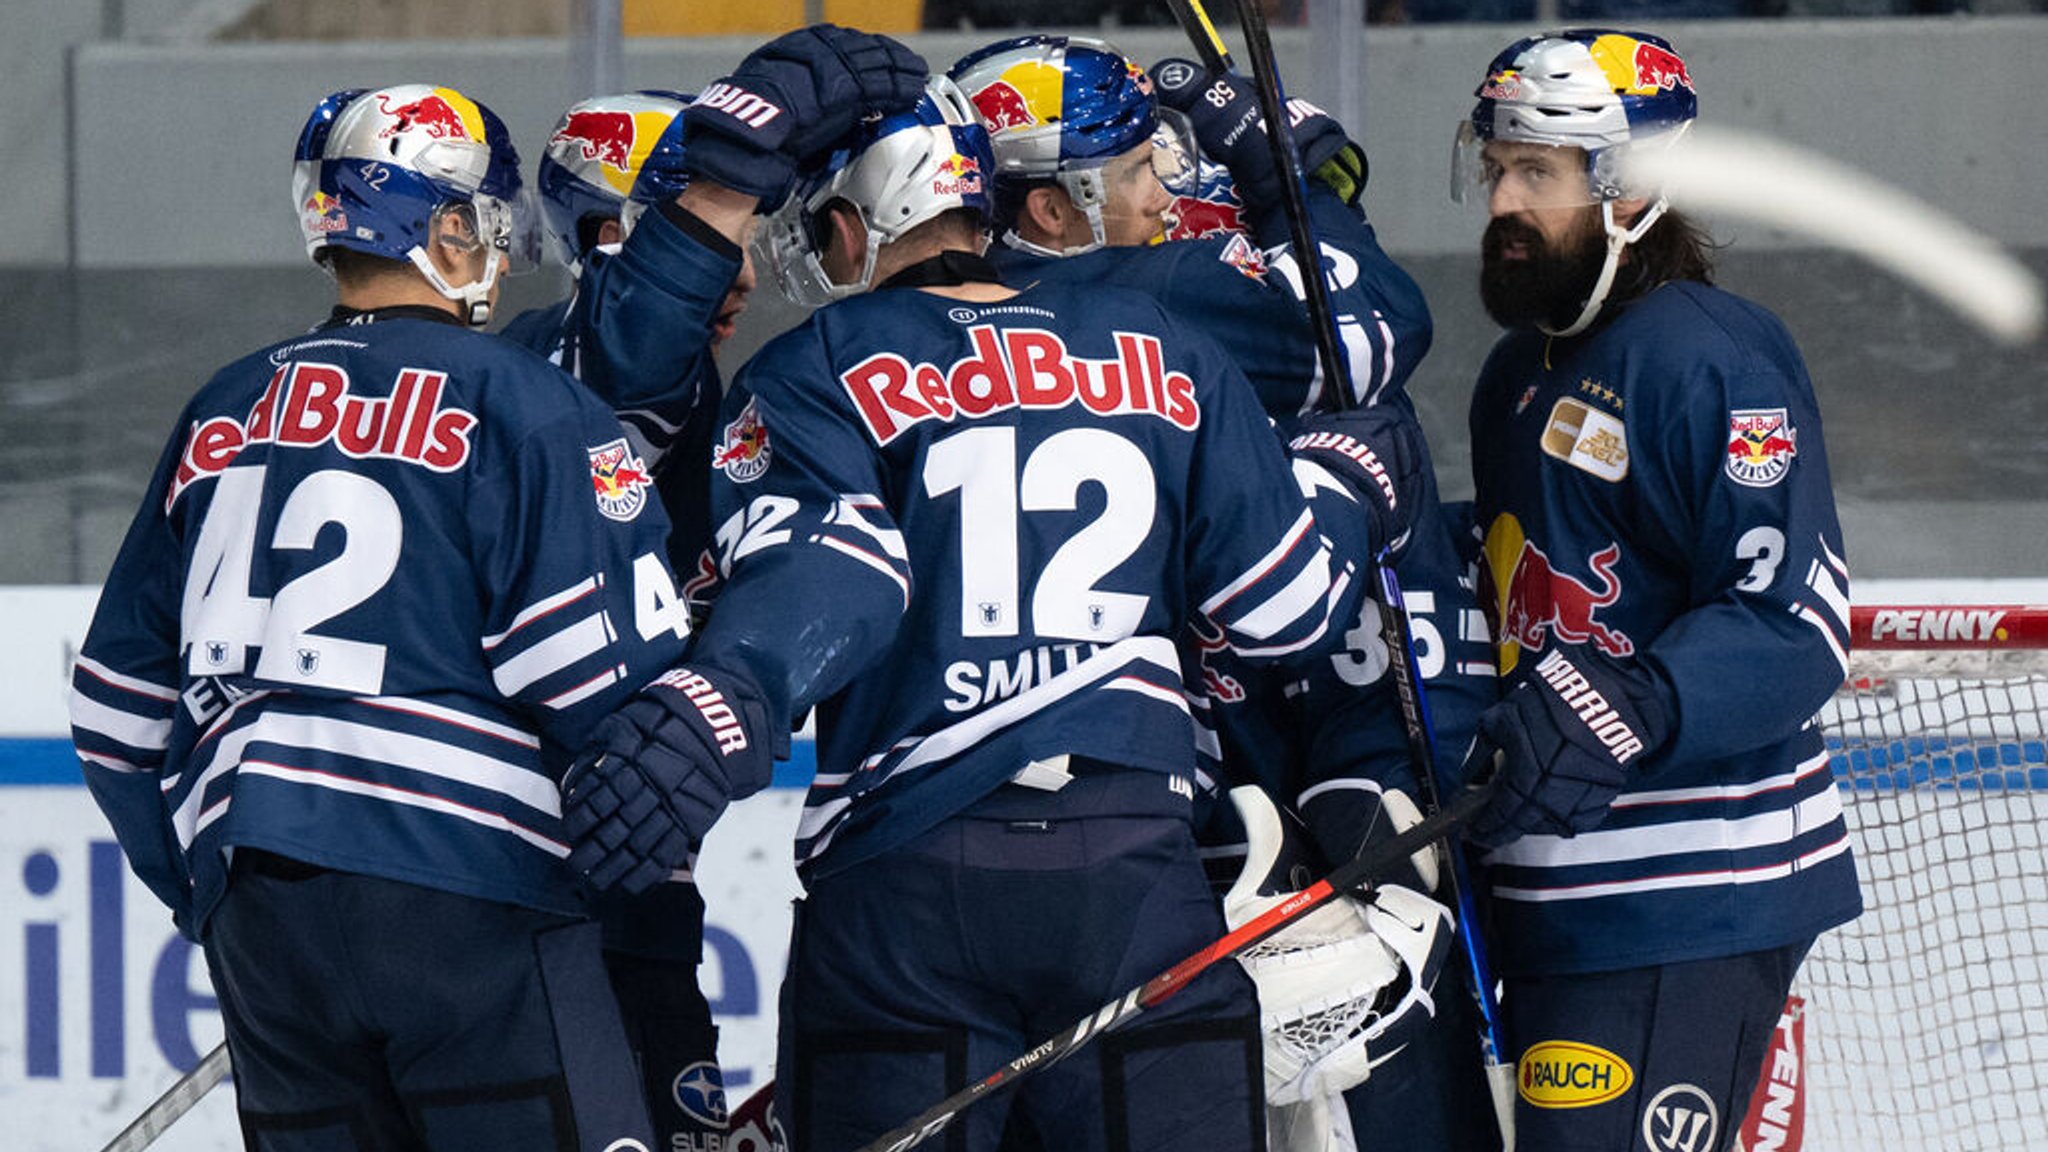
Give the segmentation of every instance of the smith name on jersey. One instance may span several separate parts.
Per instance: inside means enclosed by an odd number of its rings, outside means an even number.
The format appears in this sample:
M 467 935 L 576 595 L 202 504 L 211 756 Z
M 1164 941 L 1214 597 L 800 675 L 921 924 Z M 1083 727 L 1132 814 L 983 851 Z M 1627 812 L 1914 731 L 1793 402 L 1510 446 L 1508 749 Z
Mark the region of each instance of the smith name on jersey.
M 785 716 L 819 702 L 819 771 L 799 827 L 798 854 L 808 873 L 839 869 L 914 837 L 1036 763 L 1069 754 L 1161 774 L 1157 797 L 1186 806 L 1194 765 L 1193 732 L 1173 637 L 1197 614 L 1254 659 L 1305 653 L 1329 636 L 1332 610 L 1352 611 L 1362 583 L 1333 558 L 1246 380 L 1213 343 L 1172 321 L 1151 298 L 1116 290 L 1039 285 L 998 303 L 970 304 L 915 290 L 886 290 L 831 305 L 762 350 L 736 381 L 713 482 L 720 565 L 728 578 L 691 658 L 749 670 Z
M 1849 607 L 1847 573 L 1811 382 L 1784 326 L 1761 308 L 1704 284 L 1672 283 L 1658 288 L 1586 334 L 1565 340 L 1522 329 L 1503 339 L 1486 364 L 1474 396 L 1470 428 L 1479 453 L 1476 512 L 1486 531 L 1487 601 L 1504 676 L 1533 665 L 1558 645 L 1587 646 L 1653 667 L 1672 686 L 1677 706 L 1669 744 L 1638 761 L 1604 824 L 1577 837 L 1527 836 L 1486 856 L 1506 971 L 1594 972 L 1788 945 L 1853 917 L 1861 908 L 1844 820 L 1815 715 L 1846 674 Z
M 88 783 L 141 876 L 195 936 L 225 884 L 226 849 L 243 845 L 334 868 L 572 914 L 584 906 L 562 861 L 558 772 L 598 718 L 680 656 L 688 625 L 663 555 L 668 523 L 612 413 L 572 379 L 519 347 L 445 324 L 432 310 L 404 308 L 350 316 L 225 367 L 188 404 L 109 576 L 73 676 L 72 727 Z

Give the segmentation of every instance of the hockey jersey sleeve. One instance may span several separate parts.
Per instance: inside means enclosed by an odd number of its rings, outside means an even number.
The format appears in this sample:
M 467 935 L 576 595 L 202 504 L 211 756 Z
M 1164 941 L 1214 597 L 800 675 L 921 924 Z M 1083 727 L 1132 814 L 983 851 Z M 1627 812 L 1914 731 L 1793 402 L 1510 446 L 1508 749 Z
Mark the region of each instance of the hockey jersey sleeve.
M 109 822 L 134 872 L 172 911 L 181 928 L 188 923 L 189 887 L 161 789 L 174 729 L 182 717 L 179 626 L 182 564 L 179 545 L 163 512 L 177 458 L 175 437 L 157 468 L 148 493 L 117 554 L 73 669 L 69 708 L 73 740 L 89 791 Z
M 1185 330 L 1180 337 L 1195 348 L 1192 373 L 1213 385 L 1206 392 L 1191 480 L 1187 565 L 1191 601 L 1200 615 L 1232 651 L 1247 659 L 1262 660 L 1320 653 L 1334 644 L 1331 621 L 1354 608 L 1362 588 L 1352 560 L 1335 556 L 1267 420 L 1241 372 L 1218 347 Z
M 472 481 L 470 518 L 479 586 L 486 605 L 481 650 L 498 692 L 523 706 L 545 738 L 562 749 L 579 748 L 597 719 L 681 657 L 691 622 L 666 560 L 667 521 L 646 470 L 603 407 L 587 400 L 524 434 L 506 458 Z
M 715 560 L 722 582 L 708 620 L 691 650 L 691 662 L 741 671 L 763 690 L 780 731 L 787 731 L 792 719 L 837 691 L 888 649 L 910 600 L 911 570 L 903 536 L 890 511 L 879 457 L 848 415 L 810 381 L 831 377 L 814 343 L 772 345 L 742 371 L 720 412 L 725 430 L 713 458 L 712 494 Z
M 656 467 L 698 405 L 716 406 L 719 400 L 710 344 L 710 327 L 741 268 L 741 254 L 735 245 L 686 212 L 667 202 L 644 214 L 617 253 L 592 253 L 563 326 L 564 364 L 645 439 L 647 466 Z
M 1666 392 L 1687 397 L 1685 411 L 1660 422 L 1672 431 L 1663 452 L 1644 462 L 1653 467 L 1667 461 L 1674 472 L 1654 481 L 1679 494 L 1682 513 L 1661 528 L 1691 575 L 1691 608 L 1680 614 L 1649 647 L 1644 658 L 1665 677 L 1676 697 L 1678 726 L 1668 755 L 1677 762 L 1732 755 L 1789 737 L 1814 716 L 1846 676 L 1849 623 L 1848 575 L 1826 462 L 1819 413 L 1802 363 L 1781 327 L 1770 320 L 1739 360 L 1703 369 L 1702 378 Z

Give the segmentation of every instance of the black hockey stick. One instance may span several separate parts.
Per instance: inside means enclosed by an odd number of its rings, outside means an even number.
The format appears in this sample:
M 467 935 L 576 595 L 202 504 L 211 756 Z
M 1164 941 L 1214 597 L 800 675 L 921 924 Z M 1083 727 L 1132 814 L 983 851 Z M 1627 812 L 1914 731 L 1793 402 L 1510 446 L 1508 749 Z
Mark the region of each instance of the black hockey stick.
M 196 1066 L 172 1085 L 105 1146 L 102 1152 L 142 1152 L 176 1121 L 193 1107 L 229 1073 L 231 1064 L 227 1047 L 224 1041 L 207 1053 Z
M 1267 129 L 1265 136 L 1281 178 L 1281 192 L 1303 296 L 1323 374 L 1322 402 L 1327 408 L 1347 409 L 1355 405 L 1349 370 L 1330 301 L 1321 249 L 1316 239 L 1308 213 L 1304 176 L 1286 110 L 1260 0 L 1234 0 L 1251 66 L 1253 84 Z M 1177 21 L 1187 33 L 1199 57 L 1211 71 L 1231 68 L 1230 56 L 1200 0 L 1168 0 Z
M 1333 872 L 1080 1020 L 1060 1034 L 1037 1045 L 986 1076 L 865 1145 L 859 1152 L 903 1152 L 945 1129 L 956 1116 L 977 1101 L 1031 1073 L 1061 1061 L 1101 1034 L 1118 1029 L 1176 994 L 1204 972 L 1279 931 L 1342 894 L 1361 887 L 1414 852 L 1454 831 L 1480 809 L 1492 795 L 1494 781 L 1490 778 L 1467 789 L 1447 807 L 1337 868 Z

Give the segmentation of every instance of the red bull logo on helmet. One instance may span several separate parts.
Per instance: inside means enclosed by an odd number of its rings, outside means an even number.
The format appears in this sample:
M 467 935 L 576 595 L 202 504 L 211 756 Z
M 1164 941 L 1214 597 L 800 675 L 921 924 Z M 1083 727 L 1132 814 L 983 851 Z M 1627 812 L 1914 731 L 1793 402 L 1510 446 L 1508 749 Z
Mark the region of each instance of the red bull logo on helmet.
M 1795 429 L 1790 425 L 1788 411 L 1783 408 L 1753 410 L 1732 410 L 1729 415 L 1729 437 L 1725 467 L 1726 474 L 1738 484 L 1751 487 L 1770 487 L 1781 481 L 1788 472 L 1797 454 Z
M 323 191 L 316 191 L 302 206 L 304 230 L 309 233 L 330 233 L 348 230 L 349 225 L 346 214 L 338 198 Z
M 738 483 L 750 482 L 766 472 L 770 462 L 771 452 L 768 431 L 760 419 L 754 402 L 750 400 L 737 417 L 724 428 L 720 443 L 713 455 L 713 465 Z
M 379 92 L 377 96 L 380 111 L 392 120 L 379 134 L 380 138 L 387 138 L 400 132 L 419 129 L 436 139 L 484 141 L 486 135 L 482 116 L 475 103 L 452 88 L 432 88 L 416 99 L 393 105 L 394 92 Z M 409 89 L 398 89 L 397 94 Z
M 1062 115 L 1064 74 L 1059 68 L 1040 61 L 1024 61 L 1004 70 L 997 79 L 969 96 L 991 133 L 1057 122 Z
M 671 118 L 662 111 L 622 111 L 588 110 L 570 112 L 549 142 L 549 150 L 586 180 L 601 181 L 622 196 L 629 195 L 641 167 L 667 127 Z
M 1515 516 L 1502 514 L 1489 529 L 1485 550 L 1487 563 L 1481 577 L 1490 585 L 1484 598 L 1499 649 L 1500 673 L 1512 671 L 1522 650 L 1542 652 L 1552 636 L 1568 644 L 1592 644 L 1616 659 L 1632 655 L 1636 648 L 1631 637 L 1599 620 L 1599 611 L 1619 601 L 1624 585 L 1614 570 L 1620 555 L 1618 544 L 1611 544 L 1587 557 L 1591 584 L 1559 569 L 1541 547 L 1526 539 Z
M 631 521 L 646 504 L 651 477 L 641 459 L 635 455 L 627 441 L 622 438 L 588 450 L 595 499 L 602 514 L 617 521 Z
M 1667 48 L 1631 37 L 1610 34 L 1597 37 L 1587 50 L 1607 77 L 1616 93 L 1630 95 L 1648 95 L 1680 89 L 1694 90 L 1684 61 Z
M 933 178 L 932 191 L 933 196 L 970 196 L 982 194 L 983 190 L 981 168 L 976 158 L 956 153 L 941 164 L 939 173 Z

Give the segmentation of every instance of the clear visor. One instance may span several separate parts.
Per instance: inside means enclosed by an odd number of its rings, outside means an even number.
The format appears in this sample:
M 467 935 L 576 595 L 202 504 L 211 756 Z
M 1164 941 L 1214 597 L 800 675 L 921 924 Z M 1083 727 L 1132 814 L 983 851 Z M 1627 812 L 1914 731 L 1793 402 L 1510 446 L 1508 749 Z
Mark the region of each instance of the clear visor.
M 1165 187 L 1177 196 L 1195 195 L 1199 180 L 1198 149 L 1192 129 L 1186 117 L 1177 110 L 1163 107 L 1157 110 L 1158 123 L 1152 135 L 1152 165 L 1154 173 Z
M 1453 202 L 1499 213 L 1556 208 L 1577 208 L 1600 202 L 1589 181 L 1586 151 L 1576 146 L 1480 138 L 1469 121 L 1460 124 L 1452 157 L 1450 191 Z
M 522 187 L 511 201 L 478 193 L 473 199 L 479 236 L 500 253 L 504 272 L 512 276 L 529 272 L 539 267 L 541 246 L 538 210 L 531 190 Z

